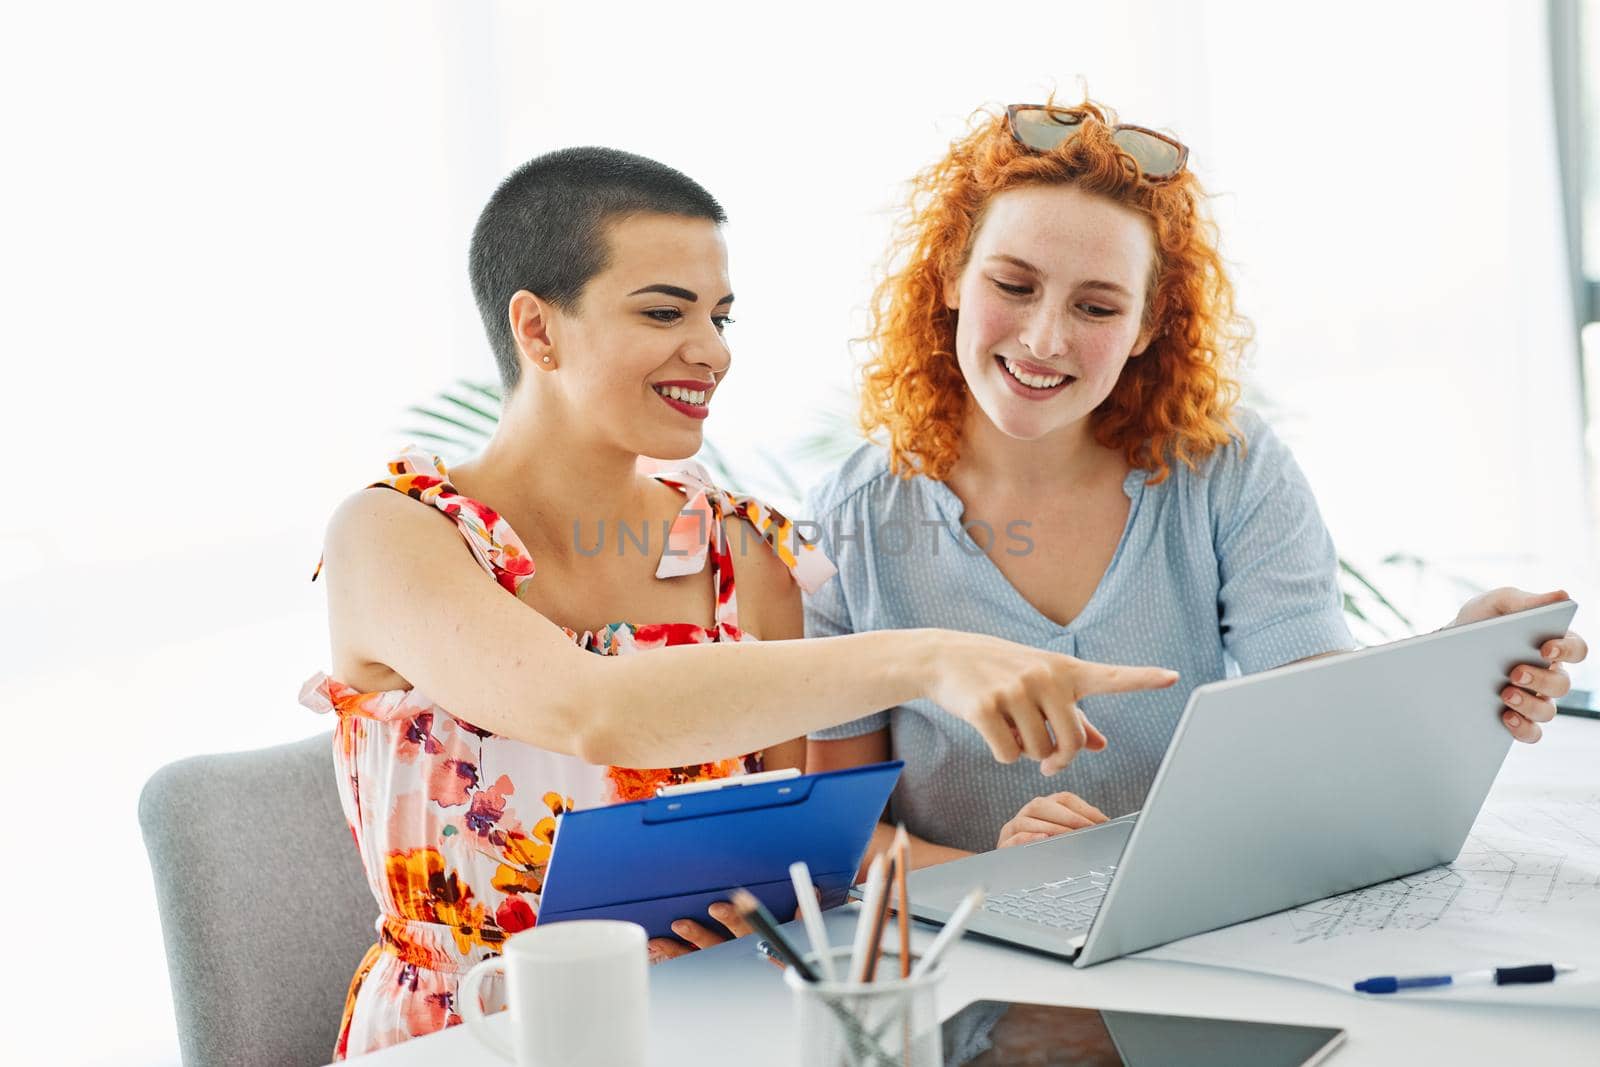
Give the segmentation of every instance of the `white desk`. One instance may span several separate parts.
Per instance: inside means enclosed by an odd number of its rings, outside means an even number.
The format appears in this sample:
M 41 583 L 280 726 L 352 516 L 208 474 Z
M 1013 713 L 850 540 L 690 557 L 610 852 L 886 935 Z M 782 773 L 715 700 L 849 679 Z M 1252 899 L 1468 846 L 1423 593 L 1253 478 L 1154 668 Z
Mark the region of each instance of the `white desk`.
M 1389 1064 L 1412 1067 L 1422 1064 L 1600 1064 L 1600 983 L 1592 987 L 1594 1001 L 1589 1009 L 1369 998 L 1300 982 L 1192 965 L 1128 959 L 1077 970 L 1056 959 L 969 938 L 952 950 L 938 1005 L 944 1018 L 976 999 L 1009 999 L 1115 1009 L 1338 1026 L 1350 1032 L 1345 1045 L 1328 1061 L 1335 1067 Z M 790 996 L 775 966 L 755 955 L 750 938 L 659 965 L 651 969 L 651 1066 L 759 1063 L 771 1067 L 795 1063 Z M 1516 745 L 1494 789 L 1504 799 L 1587 797 L 1600 790 L 1600 721 L 1562 719 L 1548 727 L 1546 739 L 1537 746 Z M 357 1061 L 377 1067 L 438 1064 L 489 1065 L 503 1063 L 460 1026 Z M 845 944 L 853 923 L 853 907 L 828 914 L 832 941 Z M 920 928 L 914 933 L 919 949 L 932 939 L 933 930 Z

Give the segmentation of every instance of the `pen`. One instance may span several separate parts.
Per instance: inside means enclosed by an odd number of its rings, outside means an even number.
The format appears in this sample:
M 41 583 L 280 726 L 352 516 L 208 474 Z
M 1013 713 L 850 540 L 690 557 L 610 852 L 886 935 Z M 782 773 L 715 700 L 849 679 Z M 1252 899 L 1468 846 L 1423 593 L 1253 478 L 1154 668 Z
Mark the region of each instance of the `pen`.
M 808 867 L 804 861 L 796 861 L 789 868 L 803 922 L 821 973 L 825 980 L 832 982 L 838 981 L 825 926 Z
M 730 899 L 738 912 L 761 935 L 780 961 L 793 968 L 804 981 L 817 982 L 817 975 L 806 963 L 798 952 L 778 928 L 778 924 L 767 910 L 754 895 L 741 888 L 734 891 Z
M 975 910 L 980 907 L 984 899 L 984 890 L 980 887 L 973 890 L 962 900 L 949 920 L 917 964 L 911 975 L 912 980 L 916 980 L 932 970 L 944 953 L 961 935 Z
M 1378 976 L 1354 983 L 1354 991 L 1375 994 L 1385 994 L 1407 989 L 1430 988 L 1469 984 L 1489 984 L 1502 985 L 1543 983 L 1554 981 L 1557 975 L 1575 970 L 1571 965 L 1547 963 L 1464 972 L 1453 975 L 1399 976 Z

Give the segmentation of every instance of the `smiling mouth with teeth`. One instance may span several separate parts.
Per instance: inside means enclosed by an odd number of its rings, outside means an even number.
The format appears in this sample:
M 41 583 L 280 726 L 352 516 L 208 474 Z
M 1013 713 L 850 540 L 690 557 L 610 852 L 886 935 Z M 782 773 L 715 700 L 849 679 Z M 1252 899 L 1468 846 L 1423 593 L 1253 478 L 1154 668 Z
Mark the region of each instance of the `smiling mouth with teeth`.
M 670 399 L 677 400 L 697 406 L 705 406 L 709 390 L 692 390 L 677 386 L 656 386 L 653 387 L 658 394 Z
M 1002 356 L 995 356 L 996 360 L 1010 377 L 1027 388 L 1037 390 L 1052 390 L 1076 379 L 1070 375 L 1041 375 L 1028 372 L 1012 361 Z
M 708 402 L 712 387 L 707 383 L 689 382 L 682 383 L 670 382 L 651 384 L 652 390 L 670 407 L 679 413 L 696 420 L 704 420 L 709 414 Z

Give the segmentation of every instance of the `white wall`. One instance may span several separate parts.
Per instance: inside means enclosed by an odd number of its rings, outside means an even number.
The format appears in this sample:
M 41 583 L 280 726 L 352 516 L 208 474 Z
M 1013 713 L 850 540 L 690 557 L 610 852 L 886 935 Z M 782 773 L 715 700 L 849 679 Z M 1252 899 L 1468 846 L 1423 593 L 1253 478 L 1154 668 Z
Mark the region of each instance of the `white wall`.
M 1600 592 L 1584 505 L 1573 349 L 1560 255 L 1539 4 L 1349 3 L 1330 9 L 1265 3 L 762 5 L 383 3 L 223 5 L 164 2 L 58 6 L 8 14 L 0 40 L 6 167 L 1 202 L 0 426 L 9 467 L 0 519 L 0 701 L 22 737 L 6 780 L 7 913 L 62 922 L 29 948 L 47 961 L 0 979 L 56 1062 L 165 1062 L 176 1057 L 157 924 L 132 808 L 140 783 L 159 763 L 191 753 L 268 744 L 326 728 L 293 703 L 299 682 L 326 658 L 320 592 L 307 581 L 331 504 L 377 473 L 410 404 L 457 376 L 492 377 L 464 278 L 466 235 L 493 183 L 524 158 L 569 143 L 606 143 L 663 158 L 704 182 L 728 207 L 738 314 L 735 371 L 708 428 L 725 449 L 784 451 L 851 382 L 849 350 L 900 182 L 937 154 L 974 106 L 1076 93 L 1078 76 L 1128 120 L 1178 131 L 1217 200 L 1244 307 L 1259 326 L 1251 379 L 1276 403 L 1341 547 L 1364 562 L 1404 549 L 1477 580 L 1564 584 L 1593 604 Z M 1389 574 L 1429 627 L 1446 621 L 1449 596 Z M 119 963 L 102 971 L 77 962 L 97 945 Z

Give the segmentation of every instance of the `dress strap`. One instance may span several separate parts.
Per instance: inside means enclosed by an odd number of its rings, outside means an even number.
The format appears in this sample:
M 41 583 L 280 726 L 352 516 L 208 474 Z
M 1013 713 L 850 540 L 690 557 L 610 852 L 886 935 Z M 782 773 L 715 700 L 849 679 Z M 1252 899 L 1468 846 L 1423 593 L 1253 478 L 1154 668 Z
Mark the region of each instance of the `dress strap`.
M 477 500 L 459 494 L 449 482 L 447 469 L 438 457 L 411 447 L 389 464 L 390 477 L 373 483 L 373 487 L 387 487 L 435 507 L 453 519 L 475 557 L 495 578 L 500 585 L 514 594 L 535 572 L 534 562 L 520 538 L 498 512 Z
M 499 513 L 477 500 L 459 494 L 448 480 L 448 472 L 440 457 L 412 446 L 388 463 L 389 476 L 371 484 L 369 488 L 380 487 L 392 489 L 414 499 L 437 508 L 452 519 L 474 556 L 502 587 L 514 594 L 536 573 L 534 563 L 523 542 Z
M 669 470 L 654 472 L 652 476 L 684 493 L 688 500 L 670 527 L 656 577 L 665 578 L 700 573 L 711 559 L 718 583 L 717 624 L 738 626 L 731 553 L 723 535 L 722 518 L 735 517 L 749 522 L 783 563 L 802 590 L 811 594 L 836 573 L 836 569 L 814 542 L 805 539 L 791 520 L 754 497 L 733 494 L 714 485 L 707 469 L 697 462 L 687 461 Z

